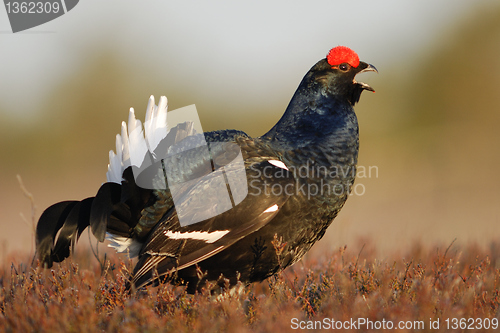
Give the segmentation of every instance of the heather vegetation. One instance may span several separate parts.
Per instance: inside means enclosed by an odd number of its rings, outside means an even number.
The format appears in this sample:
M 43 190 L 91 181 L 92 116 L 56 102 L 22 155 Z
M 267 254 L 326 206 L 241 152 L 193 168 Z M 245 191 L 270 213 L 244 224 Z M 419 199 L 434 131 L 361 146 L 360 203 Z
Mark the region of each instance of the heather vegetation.
M 478 331 L 493 332 L 500 315 L 500 244 L 494 242 L 486 249 L 475 246 L 423 247 L 416 245 L 411 250 L 383 259 L 378 258 L 375 251 L 368 246 L 361 246 L 354 252 L 344 247 L 320 256 L 310 256 L 284 272 L 261 283 L 242 288 L 240 293 L 222 292 L 219 296 L 204 292 L 193 295 L 186 294 L 184 287 L 165 284 L 155 287 L 151 286 L 130 295 L 124 288 L 132 263 L 122 257 L 115 256 L 97 261 L 88 251 L 47 270 L 16 256 L 8 258 L 11 265 L 3 267 L 0 273 L 0 330 L 6 332 L 90 332 L 99 331 L 122 332 L 151 332 L 174 331 L 197 332 L 244 332 L 289 331 L 302 328 L 311 328 L 329 330 L 340 324 L 351 325 L 344 331 L 390 331 L 390 325 L 395 329 L 400 325 L 407 328 L 398 331 L 421 332 Z

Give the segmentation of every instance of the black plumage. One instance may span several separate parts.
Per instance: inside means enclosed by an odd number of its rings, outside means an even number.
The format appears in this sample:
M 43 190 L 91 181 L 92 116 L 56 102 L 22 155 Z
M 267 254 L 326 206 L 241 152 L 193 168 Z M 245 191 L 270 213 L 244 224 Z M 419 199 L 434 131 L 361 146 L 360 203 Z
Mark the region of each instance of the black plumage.
M 67 257 L 82 231 L 89 225 L 96 238 L 102 242 L 107 234 L 118 243 L 117 248 L 139 257 L 130 282 L 130 289 L 138 288 L 153 282 L 159 277 L 187 284 L 191 293 L 204 286 L 207 280 L 220 285 L 260 281 L 295 263 L 321 238 L 348 198 L 355 176 L 359 142 L 357 120 L 353 107 L 364 89 L 374 91 L 369 85 L 354 80 L 355 74 L 376 69 L 372 66 L 360 61 L 355 53 L 346 47 L 338 47 L 331 50 L 327 58 L 321 60 L 308 71 L 279 122 L 265 135 L 254 139 L 241 131 L 225 130 L 203 133 L 211 154 L 204 157 L 200 150 L 194 149 L 184 154 L 183 160 L 166 157 L 161 162 L 171 188 L 175 182 L 181 184 L 174 197 L 169 189 L 146 189 L 138 186 L 134 177 L 135 166 L 124 166 L 120 183 L 110 182 L 103 184 L 94 198 L 88 198 L 82 201 L 65 201 L 49 207 L 41 216 L 37 226 L 37 252 L 42 263 L 49 267 Z M 227 178 L 233 170 L 227 165 L 240 151 L 245 165 L 248 194 L 240 203 L 235 204 L 234 184 L 228 186 L 234 208 L 218 214 L 217 204 L 209 208 L 211 217 L 196 223 L 182 226 L 176 213 L 202 194 L 206 195 L 214 185 L 212 174 L 222 173 Z M 177 127 L 176 132 L 172 131 L 162 140 L 196 140 L 190 127 Z M 205 212 L 194 208 L 187 211 L 194 217 Z M 276 240 L 280 240 L 280 250 L 276 250 Z

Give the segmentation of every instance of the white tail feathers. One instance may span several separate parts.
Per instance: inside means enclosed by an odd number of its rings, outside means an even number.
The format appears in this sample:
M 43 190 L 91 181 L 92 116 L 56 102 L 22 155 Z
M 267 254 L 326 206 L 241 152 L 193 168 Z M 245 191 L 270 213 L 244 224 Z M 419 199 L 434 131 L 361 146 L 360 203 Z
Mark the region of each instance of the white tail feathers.
M 110 233 L 106 233 L 106 238 L 109 242 L 108 247 L 114 248 L 116 252 L 121 253 L 128 253 L 129 257 L 132 258 L 138 256 L 143 245 L 142 243 L 132 238 L 118 236 Z
M 159 101 L 158 106 L 155 105 L 153 96 L 151 96 L 148 105 L 144 127 L 145 129 L 145 137 L 148 148 L 152 154 L 162 139 L 166 137 L 168 132 L 167 123 L 167 101 L 166 97 L 162 96 Z
M 122 121 L 121 134 L 116 135 L 116 154 L 111 150 L 109 154 L 109 161 L 107 174 L 107 181 L 121 184 L 123 171 L 128 167 L 132 165 L 140 167 L 148 150 L 153 154 L 160 141 L 166 137 L 168 133 L 167 122 L 167 109 L 168 111 L 167 99 L 165 96 L 161 96 L 158 106 L 155 105 L 154 97 L 151 96 L 148 103 L 143 132 L 143 126 L 140 120 L 136 119 L 135 113 L 132 107 L 129 112 L 128 125 Z
M 129 113 L 128 126 L 128 135 L 129 145 L 130 161 L 133 166 L 140 167 L 148 150 L 144 136 L 142 125 L 141 121 L 137 120 L 135 116 L 134 110 L 135 109 L 131 108 Z

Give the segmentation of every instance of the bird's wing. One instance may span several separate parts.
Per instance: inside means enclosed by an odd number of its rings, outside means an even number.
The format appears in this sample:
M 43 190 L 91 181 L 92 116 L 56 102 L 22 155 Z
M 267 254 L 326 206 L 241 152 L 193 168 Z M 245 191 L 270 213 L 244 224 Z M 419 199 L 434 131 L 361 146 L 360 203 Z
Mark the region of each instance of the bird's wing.
M 169 155 L 152 165 L 141 174 L 135 173 L 134 166 L 127 168 L 123 175 L 123 180 L 118 193 L 113 193 L 114 184 L 108 183 L 111 189 L 102 188 L 103 196 L 97 196 L 92 207 L 91 226 L 94 233 L 99 240 L 104 231 L 122 237 L 134 237 L 143 242 L 152 229 L 169 210 L 176 204 L 178 211 L 181 207 L 180 202 L 192 202 L 192 198 L 182 201 L 182 198 L 187 196 L 200 179 L 212 179 L 212 187 L 218 175 L 223 175 L 223 166 L 227 176 L 228 168 L 236 157 L 240 156 L 241 164 L 244 164 L 238 144 L 232 142 L 209 143 L 210 151 L 205 145 L 177 154 Z M 184 210 L 191 214 L 200 214 L 199 210 L 193 209 L 192 203 L 189 209 Z M 160 188 L 152 189 L 144 189 L 142 184 L 148 184 L 152 186 L 160 184 Z M 195 218 L 199 221 L 199 217 L 185 217 L 191 221 Z
M 201 222 L 182 227 L 176 210 L 171 209 L 151 233 L 141 251 L 138 264 L 136 266 L 132 282 L 135 287 L 140 287 L 151 282 L 157 277 L 170 274 L 200 262 L 222 251 L 244 237 L 258 230 L 270 222 L 289 198 L 288 192 L 283 190 L 295 184 L 292 173 L 282 167 L 272 164 L 267 161 L 263 161 L 247 166 L 248 194 L 243 201 L 231 209 Z M 213 178 L 208 178 L 187 191 L 180 205 L 182 205 L 197 196 L 214 182 Z M 271 186 L 276 190 L 276 185 L 281 187 L 280 195 L 274 195 Z

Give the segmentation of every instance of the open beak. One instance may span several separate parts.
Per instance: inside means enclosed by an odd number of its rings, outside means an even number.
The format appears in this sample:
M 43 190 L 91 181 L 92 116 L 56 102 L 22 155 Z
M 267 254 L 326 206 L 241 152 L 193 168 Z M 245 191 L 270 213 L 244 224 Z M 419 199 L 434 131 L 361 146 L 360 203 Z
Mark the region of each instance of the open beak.
M 363 64 L 367 66 L 359 72 L 358 71 L 358 75 L 360 73 L 371 71 L 375 71 L 374 72 L 378 73 L 378 71 L 375 66 L 374 66 L 370 64 L 360 62 L 360 65 Z
M 378 73 L 378 71 L 375 66 L 362 62 L 361 61 L 358 67 L 359 69 L 358 75 L 360 73 L 372 71 Z M 372 87 L 367 84 L 362 82 L 357 82 L 354 78 L 354 82 L 356 85 L 356 83 L 364 89 L 370 91 L 375 92 L 375 91 Z

